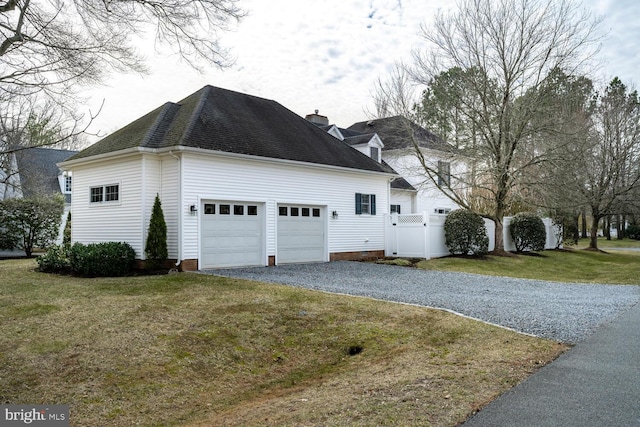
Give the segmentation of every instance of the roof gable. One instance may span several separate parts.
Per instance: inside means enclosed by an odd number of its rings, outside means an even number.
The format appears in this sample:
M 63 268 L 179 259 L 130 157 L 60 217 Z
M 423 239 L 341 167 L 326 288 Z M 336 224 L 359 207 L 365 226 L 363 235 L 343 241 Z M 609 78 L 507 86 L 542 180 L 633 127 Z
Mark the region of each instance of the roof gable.
M 354 124 L 348 128 L 349 130 L 362 133 L 377 133 L 384 143 L 385 150 L 409 148 L 413 147 L 414 141 L 422 148 L 432 149 L 442 151 L 451 152 L 454 148 L 436 135 L 401 116 L 395 116 L 387 118 L 377 119 L 359 122 Z
M 142 117 L 79 153 L 70 160 L 74 160 L 136 147 L 153 148 L 164 148 L 180 146 L 223 152 L 341 167 L 387 173 L 396 173 L 389 167 L 376 162 L 274 101 L 211 86 L 205 87 L 177 103 L 168 103 Z
M 77 151 L 39 147 L 32 147 L 16 151 L 16 163 L 20 177 L 20 183 L 22 191 L 24 197 L 30 197 L 40 195 L 45 195 L 60 192 L 60 186 L 58 180 L 60 173 L 57 163 L 62 162 L 71 156 L 77 153 Z

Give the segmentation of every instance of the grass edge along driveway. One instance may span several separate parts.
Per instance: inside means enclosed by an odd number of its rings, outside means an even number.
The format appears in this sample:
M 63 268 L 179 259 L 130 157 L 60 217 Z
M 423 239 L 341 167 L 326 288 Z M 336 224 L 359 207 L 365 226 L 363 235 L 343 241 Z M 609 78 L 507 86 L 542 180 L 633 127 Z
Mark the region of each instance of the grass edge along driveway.
M 436 310 L 311 291 L 277 285 L 187 273 L 164 276 L 86 279 L 36 273 L 34 260 L 0 260 L 0 319 L 3 329 L 0 341 L 0 395 L 4 403 L 71 404 L 71 426 L 192 425 L 424 425 L 453 426 L 566 350 L 566 345 L 523 335 Z

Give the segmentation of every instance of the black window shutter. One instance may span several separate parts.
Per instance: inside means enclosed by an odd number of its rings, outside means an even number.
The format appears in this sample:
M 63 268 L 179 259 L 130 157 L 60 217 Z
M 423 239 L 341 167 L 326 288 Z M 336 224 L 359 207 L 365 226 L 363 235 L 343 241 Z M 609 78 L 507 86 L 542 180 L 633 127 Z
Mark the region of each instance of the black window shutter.
M 358 215 L 362 214 L 362 194 L 360 193 L 356 193 L 355 196 L 355 214 Z
M 371 194 L 373 195 L 370 195 L 370 211 L 371 215 L 376 215 L 376 198 L 375 194 Z

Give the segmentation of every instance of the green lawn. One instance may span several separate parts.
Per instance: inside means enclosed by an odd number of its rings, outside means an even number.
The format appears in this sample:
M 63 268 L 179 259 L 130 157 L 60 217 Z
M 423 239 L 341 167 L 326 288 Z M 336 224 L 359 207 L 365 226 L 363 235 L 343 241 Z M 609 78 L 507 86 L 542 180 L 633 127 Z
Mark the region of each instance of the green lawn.
M 610 240 L 605 239 L 607 238 L 599 237 L 598 240 L 598 246 L 600 249 L 615 248 L 640 248 L 640 240 L 624 239 L 619 239 L 613 238 Z M 577 247 L 580 248 L 584 248 L 588 247 L 589 243 L 589 239 L 584 238 L 579 240 Z
M 566 250 L 550 250 L 528 255 L 523 254 L 506 257 L 489 256 L 483 259 L 450 257 L 422 261 L 417 264 L 418 268 L 448 271 L 458 271 L 470 273 L 546 280 L 564 282 L 615 284 L 640 284 L 640 252 L 622 252 L 614 249 L 609 252 L 597 252 L 580 249 L 570 249 Z
M 134 426 L 306 425 L 375 426 L 388 425 L 453 426 L 566 350 L 567 346 L 519 334 L 441 311 L 248 281 L 188 273 L 160 276 L 88 279 L 37 273 L 35 260 L 0 260 L 0 398 L 4 404 L 71 404 L 71 426 L 124 427 Z

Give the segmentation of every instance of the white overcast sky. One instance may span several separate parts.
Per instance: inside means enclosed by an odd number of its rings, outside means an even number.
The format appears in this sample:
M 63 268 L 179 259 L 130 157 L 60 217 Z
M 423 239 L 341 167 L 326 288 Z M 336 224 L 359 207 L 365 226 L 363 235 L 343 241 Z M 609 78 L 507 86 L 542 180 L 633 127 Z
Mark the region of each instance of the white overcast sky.
M 428 23 L 439 8 L 451 7 L 453 2 L 448 0 L 247 0 L 240 4 L 251 13 L 230 33 L 225 33 L 222 43 L 231 50 L 236 65 L 224 70 L 209 69 L 199 74 L 174 56 L 154 53 L 153 49 L 144 53 L 152 72 L 143 76 L 132 74 L 112 74 L 103 86 L 92 89 L 86 108 L 95 112 L 104 100 L 104 107 L 88 130 L 106 135 L 127 124 L 168 101 L 176 102 L 208 84 L 274 100 L 303 117 L 317 109 L 333 123 L 343 127 L 368 118 L 366 111 L 371 110 L 371 96 L 376 80 L 387 75 L 397 60 L 408 59 L 412 48 L 419 47 L 418 28 L 422 22 Z M 618 75 L 625 84 L 636 84 L 640 61 L 640 4 L 635 0 L 583 0 L 583 6 L 604 17 L 601 29 L 608 35 L 601 49 L 602 67 L 598 70 L 601 77 L 608 80 Z

